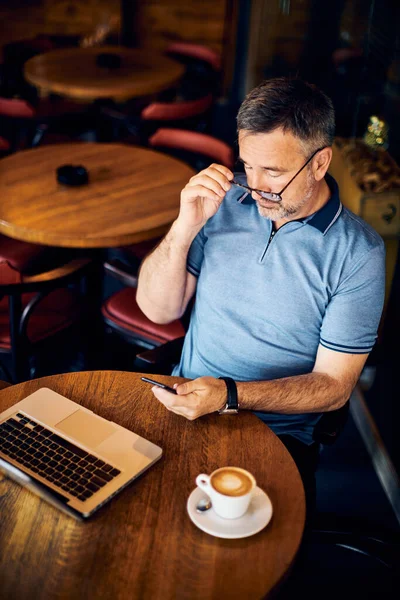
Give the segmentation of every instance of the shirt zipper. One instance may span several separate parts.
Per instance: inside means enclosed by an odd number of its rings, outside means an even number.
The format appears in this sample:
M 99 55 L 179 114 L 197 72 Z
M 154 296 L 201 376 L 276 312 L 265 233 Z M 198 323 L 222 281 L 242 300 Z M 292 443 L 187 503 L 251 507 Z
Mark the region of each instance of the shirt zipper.
M 265 247 L 261 257 L 260 262 L 261 263 L 263 262 L 264 258 L 272 240 L 276 232 L 276 231 L 272 229 L 269 239 L 267 243 L 266 247 Z
M 265 250 L 264 255 L 267 250 L 276 232 L 275 230 L 272 230 L 266 247 Z
M 270 245 L 276 233 L 291 223 L 296 222 L 301 222 L 301 220 L 299 220 L 295 219 L 295 220 L 286 222 L 277 230 L 272 229 L 271 233 L 266 246 L 259 262 L 262 263 Z

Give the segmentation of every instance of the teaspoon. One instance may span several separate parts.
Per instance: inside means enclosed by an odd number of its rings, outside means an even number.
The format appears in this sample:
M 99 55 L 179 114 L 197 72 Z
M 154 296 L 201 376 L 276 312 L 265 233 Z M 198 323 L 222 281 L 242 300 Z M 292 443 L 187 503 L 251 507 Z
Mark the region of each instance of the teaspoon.
M 201 513 L 205 512 L 210 509 L 212 505 L 210 499 L 208 498 L 203 498 L 197 503 L 196 507 L 196 511 L 199 513 Z

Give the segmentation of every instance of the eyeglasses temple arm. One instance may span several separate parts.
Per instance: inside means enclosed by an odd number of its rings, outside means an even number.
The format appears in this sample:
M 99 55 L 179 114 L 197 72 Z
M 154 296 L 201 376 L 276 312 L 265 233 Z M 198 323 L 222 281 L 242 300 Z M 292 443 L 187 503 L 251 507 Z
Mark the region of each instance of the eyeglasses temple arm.
M 310 162 L 320 150 L 324 149 L 322 147 L 314 152 L 306 162 L 296 173 L 278 194 L 280 196 L 287 188 L 291 183 L 301 172 Z

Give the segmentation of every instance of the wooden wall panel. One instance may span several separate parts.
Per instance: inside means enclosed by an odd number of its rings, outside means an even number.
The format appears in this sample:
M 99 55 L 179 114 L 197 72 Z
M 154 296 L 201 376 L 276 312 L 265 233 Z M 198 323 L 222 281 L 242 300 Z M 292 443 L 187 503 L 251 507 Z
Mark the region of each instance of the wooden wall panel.
M 15 2 L 0 2 L 0 47 L 12 41 L 32 38 L 39 34 L 53 34 L 58 35 L 67 34 L 84 36 L 93 32 L 96 27 L 108 21 L 112 21 L 114 30 L 119 31 L 119 0 L 15 0 Z
M 113 29 L 117 34 L 119 30 L 120 8 L 120 0 L 17 0 L 13 3 L 2 0 L 0 4 L 0 42 L 1 46 L 10 41 L 32 37 L 40 33 L 57 34 L 78 34 L 87 35 L 98 26 L 111 21 Z M 163 48 L 172 40 L 186 40 L 207 45 L 221 52 L 224 42 L 224 28 L 226 7 L 231 4 L 231 0 L 140 0 L 138 4 L 138 18 L 140 22 L 141 45 Z
M 143 45 L 162 48 L 172 41 L 179 40 L 191 41 L 195 43 L 204 44 L 218 51 L 222 50 L 223 42 L 225 13 L 226 9 L 226 0 L 209 0 L 184 2 L 177 0 L 146 0 L 142 2 L 141 13 L 141 35 Z
M 65 33 L 85 33 L 92 30 L 97 26 L 111 21 L 116 24 L 116 18 L 119 25 L 119 0 L 42 0 L 43 2 L 47 23 L 59 30 L 63 29 Z

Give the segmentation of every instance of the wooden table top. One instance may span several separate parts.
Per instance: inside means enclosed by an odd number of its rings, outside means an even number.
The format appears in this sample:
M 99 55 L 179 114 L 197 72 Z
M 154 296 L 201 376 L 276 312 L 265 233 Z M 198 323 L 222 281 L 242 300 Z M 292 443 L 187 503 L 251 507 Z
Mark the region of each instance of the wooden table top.
M 180 192 L 194 173 L 193 169 L 181 161 L 153 150 L 119 144 L 103 144 L 83 142 L 40 147 L 16 153 L 0 160 L 0 232 L 15 239 L 52 246 L 89 248 L 116 247 L 154 238 L 165 233 L 179 211 Z M 78 187 L 67 186 L 57 182 L 56 169 L 63 164 L 83 165 L 89 172 L 89 184 Z
M 0 595 L 5 598 L 66 599 L 183 599 L 234 598 L 261 599 L 282 580 L 293 562 L 301 540 L 305 518 L 304 491 L 299 474 L 289 453 L 270 429 L 251 413 L 228 416 L 211 415 L 192 422 L 166 410 L 153 396 L 149 385 L 140 381 L 140 373 L 97 371 L 51 376 L 19 384 L 0 391 L 0 412 L 45 385 L 161 446 L 164 456 L 145 473 L 103 507 L 86 522 L 81 523 L 65 515 L 7 478 L 0 482 Z M 259 486 L 268 493 L 275 511 L 266 529 L 251 537 L 240 539 L 220 539 L 204 533 L 192 523 L 186 511 L 187 498 L 195 486 L 195 477 L 202 472 L 208 473 L 224 465 L 240 466 L 253 472 Z M 180 378 L 156 376 L 169 385 Z
M 182 76 L 184 72 L 183 65 L 165 56 L 147 50 L 133 49 L 117 46 L 105 46 L 101 47 L 59 49 L 35 56 L 26 62 L 24 72 L 26 79 L 45 93 L 54 93 L 67 96 L 79 101 L 90 102 L 99 99 L 110 98 L 119 102 L 134 98 L 154 94 L 173 86 Z M 110 53 L 118 56 L 121 62 L 118 68 L 106 68 L 98 65 L 96 61 L 99 54 Z

